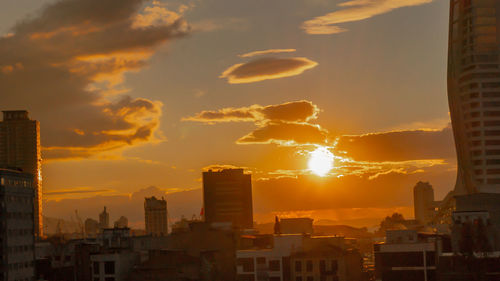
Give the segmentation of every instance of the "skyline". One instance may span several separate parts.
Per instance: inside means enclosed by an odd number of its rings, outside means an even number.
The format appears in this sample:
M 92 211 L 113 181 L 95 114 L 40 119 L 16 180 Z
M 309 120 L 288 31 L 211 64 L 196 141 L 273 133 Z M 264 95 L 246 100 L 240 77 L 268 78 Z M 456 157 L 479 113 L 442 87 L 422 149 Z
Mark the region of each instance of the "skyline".
M 397 1 L 409 5 L 389 9 L 372 3 L 358 10 L 318 1 L 302 10 L 292 6 L 273 29 L 261 29 L 261 25 L 270 21 L 266 10 L 262 23 L 247 13 L 246 22 L 235 16 L 225 23 L 201 24 L 211 4 L 203 1 L 169 10 L 160 2 L 150 3 L 150 8 L 140 7 L 141 1 L 128 1 L 131 15 L 142 13 L 138 25 L 150 24 L 170 30 L 172 22 L 182 13 L 192 30 L 179 23 L 172 38 L 163 34 L 156 40 L 171 41 L 166 45 L 142 45 L 148 54 L 139 54 L 135 48 L 128 55 L 107 60 L 107 49 L 96 49 L 101 53 L 94 58 L 84 52 L 82 62 L 103 60 L 102 69 L 86 69 L 85 64 L 63 68 L 69 74 L 80 71 L 89 85 L 105 87 L 97 92 L 103 99 L 121 93 L 123 99 L 95 107 L 94 103 L 70 104 L 67 111 L 51 112 L 54 104 L 37 104 L 49 94 L 44 91 L 38 96 L 9 95 L 4 109 L 12 109 L 26 103 L 33 119 L 40 121 L 44 158 L 43 173 L 47 212 L 60 213 L 64 202 L 55 199 L 131 194 L 152 185 L 168 192 L 197 189 L 183 200 L 195 202 L 201 187 L 200 177 L 202 169 L 215 164 L 249 168 L 254 178 L 254 204 L 257 213 L 272 213 L 272 197 L 277 191 L 268 189 L 286 190 L 285 185 L 294 186 L 294 192 L 315 191 L 308 200 L 324 210 L 361 209 L 373 214 L 373 209 L 386 210 L 405 207 L 411 210 L 411 189 L 420 180 L 431 181 L 440 199 L 455 186 L 455 163 L 446 96 L 446 42 L 448 9 L 446 1 Z M 67 25 L 57 36 L 83 36 L 101 32 L 56 19 L 47 30 L 37 30 L 35 15 L 34 20 L 18 24 L 13 34 L 0 39 L 4 46 L 15 47 L 22 36 L 34 35 L 32 28 L 50 38 L 39 37 L 45 47 L 55 47 L 48 34 L 60 24 Z M 308 20 L 323 16 L 325 9 L 366 13 L 355 22 L 331 21 L 336 31 L 337 23 L 348 31 L 328 35 L 309 34 L 300 30 Z M 337 158 L 330 177 L 318 178 L 307 171 L 307 155 L 316 148 L 310 142 L 329 147 Z M 29 62 L 14 62 L 2 67 L 1 82 L 11 75 L 27 75 L 28 70 L 39 71 Z M 279 212 L 311 211 L 307 205 L 279 204 L 275 207 Z M 1 26 L 10 26 L 26 12 L 7 10 L 8 20 L 2 20 Z M 83 118 L 87 112 L 111 112 L 111 120 L 105 113 L 99 121 Z M 58 6 L 48 6 L 46 15 L 57 18 Z M 63 54 L 61 64 L 74 62 L 75 54 Z M 214 47 L 213 36 L 228 46 L 224 50 Z M 386 201 L 367 191 L 375 189 L 382 195 L 394 196 Z M 427 28 L 432 20 L 447 23 L 437 28 Z M 109 23 L 97 21 L 96 29 L 105 31 Z M 399 49 L 382 50 L 397 39 Z M 419 15 L 429 15 L 430 22 L 418 22 Z M 276 41 L 270 34 L 288 31 Z M 237 6 L 227 3 L 223 16 Z M 370 195 L 366 198 L 352 197 L 349 192 Z M 0 57 L 8 56 L 9 48 L 1 48 Z M 8 83 L 0 87 L 1 93 L 11 90 Z M 73 160 L 57 158 L 77 155 L 82 158 Z M 114 46 L 119 53 L 131 47 Z M 155 15 L 155 21 L 148 22 L 145 15 Z M 78 209 L 86 216 L 92 208 L 88 205 L 86 210 Z M 54 138 L 54 132 L 62 132 L 64 137 Z M 412 30 L 414 38 L 401 30 Z M 125 19 L 113 18 L 117 25 Z M 124 70 L 134 72 L 120 77 Z M 291 16 L 299 10 L 303 11 L 300 16 Z M 262 74 L 261 65 L 270 72 Z M 192 210 L 200 210 L 194 202 Z M 393 71 L 373 71 L 380 68 Z M 209 55 L 204 48 L 215 52 Z M 111 12 L 103 7 L 103 14 Z M 88 98 L 84 90 L 82 96 Z

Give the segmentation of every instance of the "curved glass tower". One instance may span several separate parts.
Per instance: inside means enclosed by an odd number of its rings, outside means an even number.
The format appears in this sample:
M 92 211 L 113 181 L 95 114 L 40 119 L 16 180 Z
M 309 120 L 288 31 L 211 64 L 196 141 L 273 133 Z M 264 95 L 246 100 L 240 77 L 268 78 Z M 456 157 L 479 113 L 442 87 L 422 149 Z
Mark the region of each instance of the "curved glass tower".
M 450 111 L 456 146 L 458 162 L 458 173 L 455 194 L 460 195 L 479 193 L 500 193 L 500 71 L 499 62 L 500 46 L 499 42 L 500 36 L 500 0 L 450 0 L 450 9 L 449 55 L 448 62 L 448 94 Z

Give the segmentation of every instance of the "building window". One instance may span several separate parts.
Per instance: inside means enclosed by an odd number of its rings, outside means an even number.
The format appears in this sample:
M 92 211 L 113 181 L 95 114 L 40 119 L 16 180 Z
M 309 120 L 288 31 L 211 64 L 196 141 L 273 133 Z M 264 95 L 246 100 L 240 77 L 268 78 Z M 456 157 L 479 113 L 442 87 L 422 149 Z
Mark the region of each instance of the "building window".
M 338 269 L 338 261 L 336 260 L 332 260 L 331 263 L 331 271 L 336 272 Z
M 314 277 L 312 276 L 308 276 L 306 280 L 309 281 L 314 281 Z
M 105 269 L 105 274 L 114 274 L 115 272 L 115 262 L 113 261 L 106 261 L 104 265 Z
M 113 277 L 107 277 L 106 276 L 105 281 L 115 281 L 115 278 Z
M 254 259 L 252 258 L 239 258 L 237 261 L 237 265 L 242 267 L 243 272 L 254 272 Z
M 325 260 L 321 260 L 320 263 L 320 272 L 326 272 L 326 262 Z
M 93 273 L 95 274 L 99 274 L 100 272 L 100 266 L 99 262 L 93 262 Z
M 256 263 L 259 264 L 266 264 L 266 258 L 264 257 L 257 257 L 256 259 Z
M 269 270 L 272 271 L 280 271 L 280 261 L 278 260 L 272 260 L 270 261 L 269 262 Z
M 270 276 L 269 281 L 281 281 L 281 278 L 279 277 L 271 277 Z
M 312 272 L 313 270 L 313 264 L 312 260 L 307 260 L 306 267 L 306 271 L 308 272 Z
M 298 272 L 302 272 L 302 262 L 300 261 L 295 261 L 295 271 Z
M 296 281 L 302 281 L 302 276 L 297 276 L 295 280 Z

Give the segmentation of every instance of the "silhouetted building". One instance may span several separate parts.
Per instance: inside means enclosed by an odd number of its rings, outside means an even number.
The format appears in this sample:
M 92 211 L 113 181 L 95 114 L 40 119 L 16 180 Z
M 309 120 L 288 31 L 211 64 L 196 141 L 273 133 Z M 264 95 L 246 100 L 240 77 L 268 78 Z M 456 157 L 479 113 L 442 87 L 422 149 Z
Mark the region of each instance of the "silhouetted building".
M 100 228 L 99 222 L 91 218 L 89 218 L 85 220 L 85 236 L 88 237 L 95 237 L 98 232 Z
M 309 218 L 284 218 L 280 219 L 280 229 L 282 234 L 312 234 L 313 232 L 313 219 Z
M 431 281 L 436 280 L 436 259 L 438 248 L 442 248 L 442 240 L 437 239 L 438 235 L 419 233 L 413 230 L 388 230 L 386 233 L 386 243 L 375 244 L 374 246 L 376 279 L 383 281 Z
M 126 217 L 122 216 L 118 219 L 118 220 L 114 222 L 114 227 L 117 228 L 127 228 L 128 226 L 128 219 Z
M 473 0 L 461 1 L 450 1 L 449 51 L 448 66 L 448 97 L 458 161 L 458 175 L 455 190 L 456 195 L 479 193 L 500 193 L 500 91 L 500 75 L 498 71 L 500 64 L 499 58 L 500 52 L 500 29 L 497 24 L 500 20 L 500 1 Z
M 415 185 L 414 190 L 414 207 L 415 219 L 422 224 L 427 224 L 431 222 L 436 212 L 435 211 L 436 204 L 434 200 L 434 191 L 432 186 L 427 182 L 419 182 Z
M 109 227 L 109 214 L 106 209 L 106 207 L 105 206 L 103 212 L 99 214 L 99 225 L 100 229 L 110 228 Z
M 167 202 L 163 198 L 160 200 L 153 196 L 154 197 L 149 198 L 145 198 L 144 207 L 145 217 L 145 221 L 146 233 L 155 236 L 163 236 L 168 234 L 168 225 L 167 206 Z
M 39 122 L 34 120 L 30 120 L 28 112 L 23 110 L 18 111 L 3 111 L 3 120 L 0 124 L 0 167 L 9 168 L 20 168 L 23 172 L 28 173 L 33 175 L 33 188 L 35 192 L 34 208 L 35 232 L 36 236 L 43 236 L 42 201 L 42 187 L 41 164 L 41 156 L 40 135 Z
M 211 170 L 207 172 L 203 172 L 203 189 L 204 211 L 205 221 L 209 223 L 222 222 L 231 222 L 235 228 L 253 228 L 252 186 L 250 174 L 244 174 L 243 169 L 225 169 L 220 171 L 215 172 Z
M 34 268 L 34 262 L 35 258 L 34 253 L 35 234 L 33 210 L 34 192 L 34 181 L 32 175 L 13 170 L 0 169 L 0 280 L 10 281 L 11 280 L 33 280 L 35 275 Z

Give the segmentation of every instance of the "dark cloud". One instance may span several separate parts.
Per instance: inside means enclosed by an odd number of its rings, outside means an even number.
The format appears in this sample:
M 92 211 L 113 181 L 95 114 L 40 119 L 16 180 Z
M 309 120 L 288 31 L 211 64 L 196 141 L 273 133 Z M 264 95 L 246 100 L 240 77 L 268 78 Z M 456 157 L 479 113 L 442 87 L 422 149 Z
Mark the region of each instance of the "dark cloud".
M 318 63 L 303 57 L 295 57 L 291 58 L 263 58 L 250 61 L 246 63 L 236 64 L 228 68 L 221 74 L 220 78 L 227 78 L 228 82 L 232 84 L 247 83 L 257 82 L 265 80 L 283 78 L 298 75 L 309 69 L 316 67 Z
M 141 142 L 154 141 L 162 110 L 162 103 L 144 98 L 133 98 L 123 93 L 125 91 L 118 87 L 122 81 L 124 72 L 139 70 L 146 66 L 156 47 L 170 40 L 185 35 L 186 26 L 180 17 L 176 21 L 147 25 L 148 21 L 143 17 L 140 29 L 134 26 L 145 0 L 62 0 L 46 6 L 34 16 L 25 19 L 12 28 L 12 34 L 0 39 L 0 90 L 3 110 L 25 108 L 31 111 L 33 118 L 41 121 L 42 141 L 45 159 L 51 159 L 93 156 L 102 152 L 114 150 Z M 168 12 L 170 17 L 172 13 L 158 6 L 160 12 L 155 16 L 161 16 Z
M 441 130 L 424 130 L 402 131 L 369 134 L 356 136 L 343 136 L 339 138 L 336 148 L 337 152 L 344 152 L 346 156 L 358 161 L 401 161 L 431 159 L 448 159 L 455 158 L 455 149 L 451 125 Z
M 304 144 L 326 144 L 328 132 L 318 125 L 309 123 L 309 121 L 317 119 L 320 109 L 310 101 L 302 100 L 273 105 L 264 106 L 258 105 L 253 105 L 249 107 L 235 108 L 226 108 L 215 111 L 203 111 L 191 117 L 184 118 L 185 121 L 194 121 L 207 123 L 211 124 L 225 122 L 254 122 L 258 128 L 244 137 L 240 138 L 236 143 L 241 144 L 275 143 L 281 145 L 292 146 Z
M 326 145 L 328 132 L 317 125 L 306 123 L 271 122 L 255 130 L 237 141 L 238 144 L 257 144 L 276 143 L 282 145 L 290 145 L 315 144 L 321 144 Z

